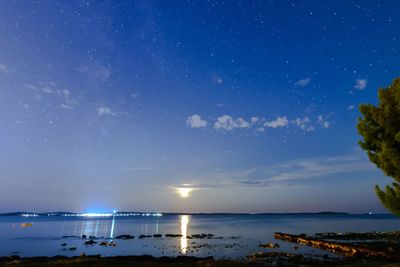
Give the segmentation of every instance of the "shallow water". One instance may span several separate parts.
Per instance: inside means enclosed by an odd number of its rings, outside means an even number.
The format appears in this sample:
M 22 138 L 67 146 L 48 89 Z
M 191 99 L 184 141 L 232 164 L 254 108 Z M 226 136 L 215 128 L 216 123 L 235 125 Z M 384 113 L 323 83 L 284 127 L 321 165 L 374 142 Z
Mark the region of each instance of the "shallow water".
M 97 218 L 66 217 L 56 216 L 52 217 L 42 216 L 25 218 L 20 216 L 0 216 L 0 256 L 16 255 L 25 256 L 52 256 L 56 255 L 75 256 L 82 254 L 91 255 L 99 254 L 104 256 L 123 255 L 137 255 L 170 256 L 187 255 L 192 256 L 240 259 L 254 252 L 263 251 L 279 251 L 303 253 L 330 254 L 325 251 L 303 246 L 297 250 L 293 250 L 293 244 L 273 239 L 273 232 L 284 232 L 296 234 L 304 233 L 313 234 L 317 232 L 376 231 L 387 231 L 400 230 L 400 219 L 387 215 L 298 214 L 252 215 L 210 215 L 164 215 L 160 217 L 148 217 L 144 216 Z M 93 245 L 84 245 L 85 239 L 79 238 L 83 235 L 96 236 L 95 241 L 112 240 L 116 243 L 116 247 Z M 185 237 L 191 234 L 214 234 L 212 239 L 190 239 Z M 280 249 L 258 248 L 259 244 L 268 242 L 280 243 Z M 114 239 L 119 235 L 124 234 L 134 235 L 136 239 L 126 240 Z M 152 235 L 163 234 L 162 238 L 150 238 L 138 239 L 139 235 Z M 166 238 L 164 234 L 183 234 L 183 238 Z M 32 223 L 32 227 L 21 227 L 21 223 Z M 77 247 L 75 251 L 69 251 L 70 247 Z M 60 245 L 67 242 L 65 247 Z

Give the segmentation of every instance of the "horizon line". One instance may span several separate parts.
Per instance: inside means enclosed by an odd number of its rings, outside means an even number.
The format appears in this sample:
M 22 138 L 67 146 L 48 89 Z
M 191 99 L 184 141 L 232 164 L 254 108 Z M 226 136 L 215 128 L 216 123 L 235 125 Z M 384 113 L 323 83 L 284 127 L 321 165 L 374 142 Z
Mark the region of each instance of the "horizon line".
M 9 212 L 4 212 L 0 213 L 0 215 L 25 214 L 50 215 L 48 214 L 91 214 L 98 213 L 96 214 L 117 213 L 122 213 L 120 214 L 129 213 L 140 213 L 144 214 L 149 213 L 151 214 L 160 213 L 164 215 L 215 215 L 219 214 L 234 215 L 284 215 L 290 214 L 294 215 L 299 214 L 332 214 L 355 215 L 394 215 L 390 213 L 384 213 L 362 212 L 355 212 L 333 211 L 322 211 L 306 212 L 308 211 L 300 212 L 255 212 L 257 213 L 249 212 L 171 212 L 149 211 L 117 211 L 95 212 L 83 212 L 61 211 L 40 212 L 28 211 L 13 211 Z

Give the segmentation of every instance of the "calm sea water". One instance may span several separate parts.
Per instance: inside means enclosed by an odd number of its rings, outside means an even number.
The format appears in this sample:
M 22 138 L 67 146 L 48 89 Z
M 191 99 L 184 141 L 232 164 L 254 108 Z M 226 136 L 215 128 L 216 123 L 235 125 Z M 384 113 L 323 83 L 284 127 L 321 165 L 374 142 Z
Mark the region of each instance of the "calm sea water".
M 313 234 L 317 232 L 376 231 L 385 231 L 400 230 L 400 219 L 387 215 L 282 215 L 164 215 L 160 217 L 144 217 L 140 216 L 132 217 L 97 218 L 57 217 L 42 216 L 26 218 L 18 216 L 0 216 L 0 256 L 16 255 L 25 256 L 52 256 L 56 255 L 75 256 L 82 254 L 110 256 L 117 255 L 134 255 L 173 256 L 181 255 L 198 256 L 213 256 L 217 258 L 242 258 L 254 252 L 263 251 L 279 251 L 294 252 L 293 244 L 273 239 L 273 232 L 284 232 L 296 234 L 304 233 Z M 95 242 L 115 240 L 116 246 L 85 245 L 81 235 L 96 236 Z M 301 246 L 295 253 L 305 253 L 328 254 L 317 249 Z M 185 236 L 202 233 L 215 235 L 210 239 L 190 239 Z M 259 244 L 268 242 L 280 243 L 279 249 L 258 248 Z M 124 234 L 134 235 L 136 239 L 126 240 L 118 240 L 114 237 Z M 138 239 L 138 235 L 152 235 L 163 234 L 162 238 L 150 238 Z M 183 238 L 165 238 L 164 234 L 183 234 Z M 31 227 L 21 227 L 21 223 L 32 223 Z M 76 250 L 68 249 L 76 246 Z

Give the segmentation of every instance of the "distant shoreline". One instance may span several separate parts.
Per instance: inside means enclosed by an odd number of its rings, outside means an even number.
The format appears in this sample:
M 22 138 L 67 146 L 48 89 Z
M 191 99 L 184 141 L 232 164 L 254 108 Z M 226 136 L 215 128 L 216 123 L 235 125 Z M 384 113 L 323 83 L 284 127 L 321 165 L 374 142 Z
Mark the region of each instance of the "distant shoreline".
M 355 216 L 362 216 L 366 215 L 383 216 L 391 216 L 396 217 L 389 213 L 359 213 L 337 212 L 301 212 L 283 213 L 285 212 L 279 213 L 170 213 L 148 212 L 136 212 L 118 211 L 117 214 L 161 214 L 165 216 L 193 215 L 233 215 L 237 216 L 244 215 L 251 215 L 255 216 L 259 215 L 278 216 L 296 216 L 319 215 L 332 215 Z M 20 216 L 25 214 L 29 215 L 33 215 L 35 214 L 39 216 L 53 216 L 72 215 L 83 214 L 85 213 L 73 212 L 34 212 L 30 211 L 24 212 L 19 211 L 17 212 L 12 212 L 0 213 L 0 216 Z

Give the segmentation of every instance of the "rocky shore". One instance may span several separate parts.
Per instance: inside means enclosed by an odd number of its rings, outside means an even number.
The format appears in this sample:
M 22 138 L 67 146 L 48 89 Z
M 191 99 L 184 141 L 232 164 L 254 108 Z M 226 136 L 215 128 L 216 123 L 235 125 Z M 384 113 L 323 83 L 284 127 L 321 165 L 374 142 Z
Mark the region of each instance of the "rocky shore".
M 202 266 L 211 267 L 221 267 L 230 266 L 234 267 L 255 266 L 263 267 L 278 266 L 286 266 L 290 267 L 295 266 L 309 267 L 326 266 L 349 266 L 347 267 L 369 266 L 400 267 L 400 262 L 398 262 L 376 258 L 366 259 L 361 258 L 345 259 L 340 260 L 331 258 L 321 259 L 315 258 L 308 255 L 296 254 L 277 252 L 267 252 L 252 256 L 247 260 L 243 261 L 231 260 L 216 260 L 211 257 L 201 258 L 184 256 L 172 257 L 162 257 L 158 258 L 150 256 L 126 256 L 104 257 L 97 255 L 89 256 L 83 255 L 76 257 L 66 257 L 62 256 L 46 257 L 31 257 L 21 258 L 16 256 L 10 257 L 0 257 L 0 266 L 87 266 L 126 266 L 149 267 L 159 267 L 163 266 L 170 267 L 182 266 L 198 267 Z
M 296 243 L 321 249 L 331 251 L 331 252 L 349 257 L 364 257 L 371 258 L 373 257 L 400 260 L 400 232 L 385 232 L 379 233 L 375 232 L 357 233 L 317 233 L 313 236 L 309 236 L 305 234 L 295 235 L 278 232 L 274 234 L 276 239 Z
M 120 266 L 206 266 L 210 267 L 217 266 L 375 266 L 400 267 L 400 232 L 378 232 L 356 233 L 317 233 L 313 235 L 302 234 L 298 235 L 283 233 L 275 233 L 275 239 L 280 242 L 284 241 L 293 243 L 293 250 L 289 252 L 282 251 L 281 247 L 278 243 L 268 242 L 259 244 L 259 249 L 241 260 L 215 259 L 211 257 L 202 258 L 187 256 L 168 257 L 138 256 L 127 256 L 105 257 L 98 255 L 89 255 L 82 254 L 77 257 L 56 256 L 52 257 L 25 257 L 13 256 L 0 258 L 0 266 Z M 116 246 L 114 240 L 102 240 L 98 237 L 92 236 L 83 236 L 79 237 L 66 236 L 62 238 L 81 238 L 86 246 L 98 245 L 103 246 Z M 197 234 L 186 237 L 192 239 L 205 239 L 206 243 L 199 245 L 192 245 L 192 249 L 196 251 L 202 246 L 210 246 L 211 251 L 216 248 L 207 243 L 207 239 L 224 238 L 216 237 L 212 234 Z M 176 234 L 139 235 L 136 239 L 158 238 L 179 238 L 183 236 Z M 296 253 L 302 246 L 308 246 L 330 252 L 326 254 L 316 253 Z M 126 234 L 113 238 L 117 240 L 124 240 L 135 239 L 133 235 Z M 60 245 L 69 250 L 76 250 L 76 247 L 68 247 L 67 242 Z M 224 249 L 231 248 L 226 243 Z M 231 246 L 235 247 L 236 242 Z

